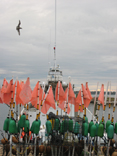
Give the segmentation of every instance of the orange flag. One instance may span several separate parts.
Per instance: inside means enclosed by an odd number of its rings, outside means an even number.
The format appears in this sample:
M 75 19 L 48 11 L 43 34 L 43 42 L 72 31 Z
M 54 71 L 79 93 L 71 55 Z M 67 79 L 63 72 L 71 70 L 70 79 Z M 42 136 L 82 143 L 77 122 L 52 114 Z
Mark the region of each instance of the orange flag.
M 2 89 L 0 87 L 0 103 L 3 103 L 3 93 L 1 91 Z
M 88 82 L 86 82 L 86 91 L 87 91 L 89 98 L 88 96 L 85 100 L 84 98 L 84 103 L 85 107 L 88 107 L 92 98 L 90 91 L 88 87 Z
M 77 104 L 82 104 L 81 95 L 81 90 L 80 90 L 76 98 L 76 104 L 79 103 Z
M 86 107 L 88 107 L 90 102 L 89 103 L 90 99 L 89 95 L 85 88 L 83 84 L 82 85 L 83 97 L 84 103 L 84 107 L 88 108 Z M 82 100 L 81 99 L 81 101 L 82 101 Z
M 59 102 L 64 101 L 64 93 L 65 93 L 62 86 L 61 82 L 58 82 L 56 87 L 55 94 L 55 99 L 57 102 L 59 98 Z M 59 88 L 59 93 L 58 90 L 58 86 Z
M 24 81 L 21 81 L 20 84 L 21 90 L 24 86 Z
M 19 96 L 22 89 L 20 84 L 18 80 L 17 82 L 17 86 L 16 95 L 16 103 L 17 105 L 21 103 L 22 105 L 22 101 Z
M 99 100 L 102 105 L 104 110 L 104 84 L 102 84 L 100 93 L 98 98 L 98 102 Z
M 92 98 L 91 93 L 88 87 L 88 82 L 86 82 L 86 91 L 87 91 L 91 101 Z
M 48 94 L 46 94 L 47 96 L 46 95 L 45 100 L 42 107 L 41 111 L 43 114 L 47 114 L 48 111 L 51 106 L 52 108 L 56 109 L 55 104 L 54 97 L 52 89 L 52 85 L 49 90 Z
M 58 106 L 60 108 L 63 110 L 64 110 L 64 107 L 66 111 L 66 106 L 65 102 L 67 99 L 68 88 L 67 88 L 64 94 L 63 99 L 65 100 L 60 101 L 60 102 Z M 71 110 L 68 102 L 67 114 L 69 114 Z
M 76 103 L 75 108 L 75 112 L 78 112 L 79 110 L 79 103 Z M 81 104 L 80 111 L 81 112 L 83 112 L 83 108 Z
M 78 112 L 79 108 L 79 104 L 83 103 L 82 102 L 81 97 L 81 90 L 80 90 L 77 96 L 76 101 L 75 108 L 75 112 Z M 83 112 L 83 109 L 81 104 L 80 112 Z
M 7 87 L 4 93 L 11 93 L 11 91 L 15 91 L 12 89 L 14 89 L 13 84 L 13 79 L 11 79 L 10 82 Z
M 68 93 L 69 95 L 68 99 L 68 103 L 74 104 L 75 106 L 75 95 L 73 90 L 72 87 L 71 83 L 69 83 L 69 93 Z
M 75 106 L 75 100 L 76 102 L 75 97 L 75 95 L 73 90 L 72 87 L 71 83 L 69 83 L 69 93 L 68 91 L 68 87 L 65 92 L 66 92 L 63 97 L 63 98 L 62 103 L 64 99 L 64 101 L 67 101 L 67 95 L 68 97 L 68 103 L 74 104 Z
M 38 81 L 35 87 L 32 92 L 31 97 L 31 101 L 32 105 L 36 108 L 37 104 L 37 96 L 39 96 L 38 93 L 39 85 L 39 81 Z M 39 90 L 39 92 L 40 92 L 40 91 Z
M 22 101 L 22 103 L 23 105 L 28 103 L 29 101 L 30 103 L 31 97 L 31 93 L 32 91 L 30 85 L 30 80 L 28 76 L 26 83 L 24 85 L 23 89 L 21 91 L 19 96 Z
M 6 89 L 8 85 L 7 79 L 6 81 L 5 77 L 3 81 L 2 90 L 1 88 L 2 93 L 5 93 L 6 91 Z
M 84 107 L 88 108 L 87 107 L 89 106 L 90 101 L 90 97 L 88 93 L 83 84 L 82 84 L 83 98 L 84 103 Z M 80 90 L 76 99 L 76 103 L 75 112 L 79 111 L 78 110 L 78 107 L 80 103 L 82 106 L 81 92 L 81 90 Z M 82 112 L 82 107 L 81 110 Z
M 64 98 L 64 101 L 62 101 L 60 102 L 58 107 L 62 109 L 63 111 L 65 106 L 65 111 L 66 109 L 65 100 L 67 102 L 67 98 L 68 90 L 68 87 L 65 91 L 63 98 Z M 69 101 L 68 100 L 67 113 L 68 114 L 69 114 L 71 110 L 69 105 Z
M 39 83 L 38 81 L 35 87 L 32 92 L 31 97 L 31 102 L 34 107 L 37 108 L 37 99 L 38 101 L 37 96 L 39 96 L 39 108 L 40 110 L 41 99 L 42 101 L 44 99 L 45 93 L 44 94 L 43 99 L 42 98 L 43 90 L 39 84 Z M 38 87 L 39 89 L 39 94 L 38 91 Z
M 3 91 L 4 95 L 3 93 L 3 100 L 4 98 L 3 102 L 7 104 L 10 104 L 11 100 L 12 93 L 11 93 L 13 90 L 13 96 L 14 98 L 15 88 L 13 84 L 13 80 L 14 79 L 10 80 L 9 85 L 8 83 L 6 90 L 4 87 Z M 6 82 L 6 84 L 7 84 L 7 83 Z
M 58 107 L 62 109 L 63 111 L 65 106 L 66 109 L 65 103 L 67 96 L 68 89 L 64 92 L 61 82 L 58 82 L 56 87 L 55 94 L 55 99 L 57 102 L 59 98 L 59 103 Z M 71 113 L 70 112 L 70 107 L 68 103 L 67 114 Z M 59 94 L 58 91 L 58 86 L 59 88 Z

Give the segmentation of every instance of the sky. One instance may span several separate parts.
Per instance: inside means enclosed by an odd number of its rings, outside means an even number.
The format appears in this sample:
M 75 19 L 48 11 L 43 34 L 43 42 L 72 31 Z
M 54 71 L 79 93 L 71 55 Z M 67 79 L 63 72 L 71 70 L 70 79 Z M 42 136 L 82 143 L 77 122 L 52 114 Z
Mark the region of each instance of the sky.
M 99 82 L 99 90 L 102 84 L 106 85 L 105 86 L 105 91 L 106 89 L 107 81 L 111 81 L 111 89 L 115 91 L 117 84 L 117 0 L 82 0 L 56 0 L 56 54 L 57 64 L 59 64 L 60 68 L 63 72 L 63 81 L 68 82 L 68 77 L 71 76 L 71 83 L 75 85 L 75 90 L 79 90 L 82 83 L 88 82 L 90 90 L 96 90 L 97 86 L 97 82 Z M 26 81 L 27 77 L 30 77 L 30 81 L 32 89 L 33 89 L 37 82 L 37 81 L 46 82 L 48 73 L 49 67 L 54 65 L 54 52 L 53 48 L 55 45 L 55 0 L 22 0 L 18 1 L 14 0 L 2 0 L 0 6 L 0 86 L 2 86 L 3 79 L 5 78 L 9 81 L 13 77 L 15 81 L 16 79 Z M 15 29 L 20 19 L 22 28 L 20 37 Z

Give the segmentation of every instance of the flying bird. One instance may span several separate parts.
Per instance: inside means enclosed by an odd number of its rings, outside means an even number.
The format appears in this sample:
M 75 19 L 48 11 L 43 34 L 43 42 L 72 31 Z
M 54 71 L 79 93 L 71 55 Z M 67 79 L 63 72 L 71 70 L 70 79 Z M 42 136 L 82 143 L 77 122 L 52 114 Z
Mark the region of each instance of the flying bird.
M 21 23 L 19 19 L 19 23 L 17 27 L 16 26 L 16 31 L 17 29 L 19 36 L 20 34 L 20 29 L 22 29 L 20 26 Z

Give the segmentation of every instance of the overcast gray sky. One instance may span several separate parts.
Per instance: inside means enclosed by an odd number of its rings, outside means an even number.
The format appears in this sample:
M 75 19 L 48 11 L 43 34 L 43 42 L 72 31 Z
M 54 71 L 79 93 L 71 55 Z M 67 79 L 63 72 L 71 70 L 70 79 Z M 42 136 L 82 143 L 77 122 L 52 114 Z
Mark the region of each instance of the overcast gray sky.
M 89 82 L 89 87 L 92 91 L 96 89 L 97 81 L 100 85 L 104 83 L 106 88 L 107 81 L 111 81 L 112 86 L 112 90 L 115 90 L 117 83 L 117 0 L 82 0 L 56 0 L 57 14 L 56 31 L 57 37 L 56 41 L 57 45 L 57 64 L 59 64 L 61 69 L 63 72 L 63 80 L 68 83 L 68 76 L 71 76 L 71 82 L 75 84 L 76 90 L 80 90 L 80 84 L 82 83 Z M 17 76 L 19 80 L 23 80 L 25 81 L 27 77 L 30 77 L 32 89 L 34 87 L 38 80 L 42 81 L 46 81 L 49 66 L 48 62 L 51 62 L 51 65 L 53 65 L 54 52 L 53 49 L 55 41 L 55 0 L 22 0 L 18 1 L 14 0 L 2 0 L 0 3 L 0 85 L 2 85 L 3 80 L 4 76 L 9 82 L 13 75 L 15 80 Z M 19 20 L 21 20 L 21 27 L 23 28 L 21 31 L 21 35 L 19 36 L 16 30 L 17 25 Z

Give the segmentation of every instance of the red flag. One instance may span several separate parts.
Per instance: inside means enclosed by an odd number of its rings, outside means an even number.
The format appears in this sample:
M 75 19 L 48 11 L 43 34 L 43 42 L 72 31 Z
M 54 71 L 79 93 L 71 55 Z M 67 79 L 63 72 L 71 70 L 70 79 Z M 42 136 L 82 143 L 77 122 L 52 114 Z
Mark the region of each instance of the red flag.
M 84 106 L 88 108 L 89 105 L 92 98 L 90 91 L 88 87 L 88 82 L 86 82 L 86 90 L 88 94 L 89 97 L 85 98 L 84 99 Z
M 98 102 L 99 100 L 102 105 L 104 110 L 104 84 L 102 84 L 100 93 L 98 98 Z
M 7 89 L 8 83 L 7 81 L 4 77 L 3 84 L 1 91 L 4 93 L 6 92 L 6 87 Z
M 21 81 L 20 84 L 21 89 L 23 89 L 24 85 L 24 81 Z
M 27 103 L 31 100 L 31 93 L 32 91 L 30 85 L 30 80 L 28 76 L 26 83 L 24 85 L 23 89 L 21 91 L 19 96 L 22 101 L 22 103 L 23 105 Z
M 37 108 L 37 100 L 38 102 L 37 96 L 39 96 L 39 110 L 40 108 L 41 100 L 43 100 L 45 95 L 45 94 L 44 92 L 43 99 L 42 98 L 43 90 L 39 84 L 39 83 L 38 81 L 35 87 L 32 92 L 31 97 L 31 102 L 34 107 Z M 39 88 L 39 93 L 38 91 Z
M 22 101 L 19 96 L 22 89 L 20 84 L 18 80 L 17 82 L 17 86 L 16 95 L 16 99 L 15 100 L 17 105 L 21 103 L 22 105 Z
M 62 86 L 61 82 L 58 82 L 56 87 L 55 94 L 55 99 L 57 102 L 59 98 L 59 102 L 64 101 L 64 93 L 65 93 Z M 58 90 L 58 86 L 59 88 L 59 93 Z
M 10 82 L 7 87 L 4 93 L 10 93 L 15 90 L 12 89 L 14 89 L 13 84 L 13 80 L 14 79 L 10 80 Z
M 69 83 L 69 91 L 68 95 L 69 93 L 68 98 L 68 103 L 74 104 L 75 106 L 75 95 L 73 90 L 72 87 L 71 83 Z
M 31 97 L 31 101 L 32 105 L 36 108 L 37 104 L 37 96 L 39 96 L 38 93 L 39 85 L 39 81 L 38 81 L 35 87 L 32 92 Z
M 75 95 L 73 90 L 72 87 L 71 83 L 69 83 L 69 93 L 68 91 L 68 87 L 65 92 L 67 93 L 64 93 L 63 100 L 62 98 L 61 103 L 64 101 L 67 101 L 67 95 L 68 97 L 68 103 L 74 104 L 75 106 Z
M 82 85 L 83 97 L 84 103 L 84 107 L 86 107 L 86 109 L 89 105 L 90 98 L 88 93 L 85 88 L 83 84 Z M 81 101 L 82 101 L 82 100 L 81 99 Z
M 3 103 L 3 93 L 1 91 L 2 89 L 0 87 L 0 103 Z
M 79 110 L 79 106 L 80 104 L 78 103 L 76 103 L 75 106 L 75 112 L 78 112 Z M 83 112 L 83 109 L 82 104 L 80 107 L 80 112 Z
M 59 103 L 58 107 L 62 109 L 63 111 L 65 106 L 66 109 L 65 101 L 66 101 L 68 89 L 67 88 L 65 92 L 64 92 L 61 82 L 58 82 L 56 87 L 55 94 L 55 99 L 57 102 L 59 98 Z M 70 112 L 70 107 L 68 103 L 67 114 L 71 113 Z M 59 88 L 59 93 L 58 90 L 58 86 Z
M 47 96 L 46 95 L 45 100 L 42 107 L 41 111 L 43 114 L 47 114 L 48 111 L 51 106 L 52 108 L 56 109 L 55 104 L 54 97 L 52 89 L 52 85 L 49 90 L 48 94 L 46 94 Z
M 81 90 L 80 90 L 77 96 L 76 101 L 75 108 L 75 112 L 78 112 L 79 108 L 79 104 L 81 104 Z
M 82 104 L 81 95 L 81 90 L 80 90 L 76 98 L 76 104 L 79 103 L 77 104 Z
M 83 98 L 84 103 L 84 107 L 88 108 L 86 107 L 88 107 L 90 102 L 90 98 L 88 93 L 85 88 L 83 84 L 82 84 Z M 75 112 L 77 112 L 79 107 L 78 108 L 79 104 L 82 104 L 81 94 L 81 90 L 80 90 L 76 99 L 76 103 Z M 82 112 L 82 107 L 81 110 Z
M 9 85 L 8 83 L 6 90 L 4 87 L 3 94 L 4 92 L 3 97 L 4 101 L 3 102 L 7 104 L 10 104 L 11 100 L 11 98 L 13 98 L 14 97 L 15 89 L 13 85 L 13 80 L 14 79 L 10 80 Z M 7 84 L 7 83 L 6 82 L 6 84 Z M 12 96 L 12 94 L 13 94 L 13 95 Z
M 91 101 L 92 98 L 91 93 L 88 87 L 88 82 L 86 82 L 86 91 L 87 91 Z
M 67 99 L 68 88 L 67 88 L 64 94 L 63 99 L 65 100 L 60 101 L 60 102 L 58 106 L 60 108 L 63 110 L 64 110 L 64 107 L 66 111 L 66 106 L 65 102 Z M 71 110 L 68 102 L 67 114 L 69 114 Z

